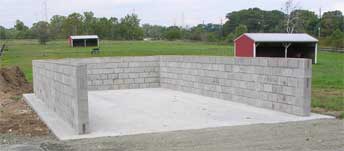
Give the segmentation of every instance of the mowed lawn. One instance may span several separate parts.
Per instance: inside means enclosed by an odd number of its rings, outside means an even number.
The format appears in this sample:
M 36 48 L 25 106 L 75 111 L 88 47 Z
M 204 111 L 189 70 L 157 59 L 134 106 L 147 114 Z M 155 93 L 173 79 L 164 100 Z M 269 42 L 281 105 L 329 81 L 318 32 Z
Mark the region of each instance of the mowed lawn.
M 11 66 L 16 65 L 22 68 L 25 73 L 27 78 L 31 81 L 32 77 L 31 61 L 35 59 L 47 59 L 70 58 L 91 57 L 114 56 L 133 56 L 156 55 L 204 55 L 227 56 L 233 56 L 233 46 L 229 45 L 224 45 L 210 44 L 198 42 L 187 42 L 177 41 L 173 42 L 167 41 L 101 41 L 101 53 L 98 55 L 91 55 L 90 52 L 92 48 L 70 48 L 67 43 L 67 40 L 53 41 L 50 42 L 46 45 L 39 45 L 36 40 L 11 40 L 7 42 L 9 50 L 2 59 L 2 66 Z M 344 54 L 320 51 L 318 55 L 318 65 L 313 65 L 312 102 L 313 110 L 319 112 L 331 114 L 344 117 Z
M 91 47 L 85 48 L 82 47 L 78 48 L 72 48 L 68 46 L 67 40 L 63 41 L 54 41 L 50 42 L 46 45 L 39 45 L 37 40 L 11 40 L 7 42 L 9 50 L 2 59 L 3 65 L 16 65 L 20 66 L 25 73 L 27 78 L 31 81 L 32 77 L 31 61 L 37 59 L 47 59 L 70 58 L 92 57 L 115 56 L 132 56 L 163 55 L 213 55 L 222 56 L 224 55 L 229 56 L 233 56 L 233 47 L 224 45 L 212 45 L 203 43 L 195 42 L 185 42 L 151 41 L 105 41 L 101 41 L 100 45 L 101 53 L 97 55 L 91 55 Z

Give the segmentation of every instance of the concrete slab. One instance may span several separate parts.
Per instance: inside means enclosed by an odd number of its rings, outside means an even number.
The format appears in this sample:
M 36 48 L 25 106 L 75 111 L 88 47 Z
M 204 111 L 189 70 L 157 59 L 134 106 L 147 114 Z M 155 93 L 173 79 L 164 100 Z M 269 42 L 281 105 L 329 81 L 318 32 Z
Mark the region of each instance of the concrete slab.
M 255 107 L 243 104 L 187 93 L 160 88 L 153 88 L 149 89 L 112 90 L 106 91 L 93 91 L 89 92 L 90 134 L 82 135 L 73 134 L 70 127 L 69 129 L 54 113 L 48 113 L 41 101 L 31 94 L 23 95 L 30 105 L 34 107 L 36 111 L 45 122 L 60 140 L 90 138 L 108 136 L 119 136 L 145 133 L 149 133 L 206 128 L 229 126 L 245 125 L 265 123 L 277 123 L 295 121 L 300 121 L 316 119 L 333 118 L 333 117 L 322 115 L 312 113 L 310 117 L 302 117 L 280 112 Z

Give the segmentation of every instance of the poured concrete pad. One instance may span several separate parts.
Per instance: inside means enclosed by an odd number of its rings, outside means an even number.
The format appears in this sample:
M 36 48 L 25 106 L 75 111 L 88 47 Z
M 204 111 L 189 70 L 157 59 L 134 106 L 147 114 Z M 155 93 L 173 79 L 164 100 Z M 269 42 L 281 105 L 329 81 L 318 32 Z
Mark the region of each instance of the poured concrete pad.
M 58 138 L 63 140 L 70 139 L 89 138 L 105 136 L 116 136 L 137 134 L 159 132 L 217 127 L 228 126 L 256 124 L 263 123 L 276 123 L 294 121 L 299 121 L 324 118 L 331 118 L 333 117 L 316 114 L 312 114 L 308 117 L 302 117 L 280 112 L 258 108 L 242 104 L 183 92 L 160 88 L 152 89 L 137 89 L 125 90 L 95 91 L 89 92 L 90 134 L 84 135 L 76 135 L 71 132 L 70 128 L 63 128 L 61 124 L 56 124 L 62 122 L 57 116 L 52 113 L 47 114 L 43 104 L 37 105 L 40 101 L 32 95 L 25 95 L 26 100 L 31 104 L 57 136 Z M 45 112 L 40 113 L 41 109 Z

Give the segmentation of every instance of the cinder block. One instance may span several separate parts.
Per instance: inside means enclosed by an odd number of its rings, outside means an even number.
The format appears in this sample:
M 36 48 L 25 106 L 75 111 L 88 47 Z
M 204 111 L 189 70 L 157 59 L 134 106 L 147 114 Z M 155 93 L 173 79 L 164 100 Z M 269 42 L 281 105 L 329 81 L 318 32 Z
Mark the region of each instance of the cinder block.
M 251 62 L 252 58 L 247 58 L 241 57 L 243 58 L 239 57 L 233 58 L 234 60 L 234 64 L 239 65 L 251 65 Z
M 129 89 L 130 87 L 130 85 L 128 84 L 121 84 L 120 86 L 119 84 L 119 89 Z
M 295 91 L 296 89 L 292 87 L 284 86 L 283 87 L 283 92 L 281 93 L 288 95 L 295 95 L 296 92 Z
M 124 79 L 129 78 L 129 74 L 125 73 L 120 73 L 119 76 L 120 79 Z
M 116 79 L 114 80 L 113 81 L 114 85 L 119 85 L 124 84 L 124 80 L 122 79 Z
M 150 82 L 149 87 L 153 88 L 157 88 L 161 86 L 160 85 L 159 83 L 151 83 Z
M 101 85 L 102 84 L 102 80 L 93 80 L 92 83 L 92 85 Z
M 103 80 L 103 85 L 113 85 L 113 80 Z
M 282 94 L 286 93 L 289 93 L 289 89 L 288 88 L 284 89 L 283 86 L 277 85 L 272 85 L 272 92 L 274 93 L 281 94 L 284 93 Z
M 281 67 L 288 67 L 288 59 L 284 58 L 280 58 L 278 61 L 278 66 Z
M 225 71 L 227 72 L 231 72 L 232 70 L 232 65 L 225 65 Z
M 299 63 L 298 60 L 294 59 L 288 59 L 287 63 L 289 68 L 298 68 L 299 67 Z
M 139 78 L 139 73 L 129 73 L 129 78 Z
M 124 79 L 124 83 L 127 84 L 131 84 L 135 83 L 134 79 Z
M 136 78 L 138 79 L 134 79 L 135 83 L 140 84 L 144 83 L 145 82 L 144 78 Z
M 264 84 L 264 91 L 267 92 L 272 92 L 272 85 L 270 84 Z
M 118 67 L 122 68 L 126 68 L 129 67 L 129 63 L 125 62 L 121 62 L 123 63 L 119 63 L 118 66 Z
M 233 60 L 231 57 L 216 57 L 215 60 L 216 58 L 216 63 L 219 64 L 233 64 L 234 61 Z
M 113 69 L 113 72 L 116 73 L 123 73 L 124 71 L 124 69 L 122 68 L 117 68 Z
M 108 75 L 108 79 L 118 79 L 119 78 L 118 74 L 108 74 L 107 77 Z
M 274 107 L 273 108 L 273 103 L 269 101 L 259 101 L 258 103 L 257 101 L 257 106 L 260 107 L 268 109 L 273 109 Z
M 268 66 L 273 67 L 278 67 L 279 65 L 279 60 L 281 59 L 273 58 L 267 58 L 268 60 Z
M 129 88 L 132 89 L 136 89 L 140 88 L 140 85 L 138 84 L 130 84 Z

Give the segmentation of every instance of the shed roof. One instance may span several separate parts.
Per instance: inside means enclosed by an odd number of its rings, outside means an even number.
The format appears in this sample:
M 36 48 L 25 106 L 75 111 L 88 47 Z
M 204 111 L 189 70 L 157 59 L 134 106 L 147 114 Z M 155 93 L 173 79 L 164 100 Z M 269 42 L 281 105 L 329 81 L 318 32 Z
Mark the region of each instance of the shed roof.
M 292 34 L 288 33 L 246 33 L 242 35 L 245 35 L 256 42 L 317 42 L 319 41 L 315 38 L 305 33 L 296 33 Z
M 96 39 L 100 38 L 96 35 L 73 35 L 75 36 L 70 36 L 71 39 Z

